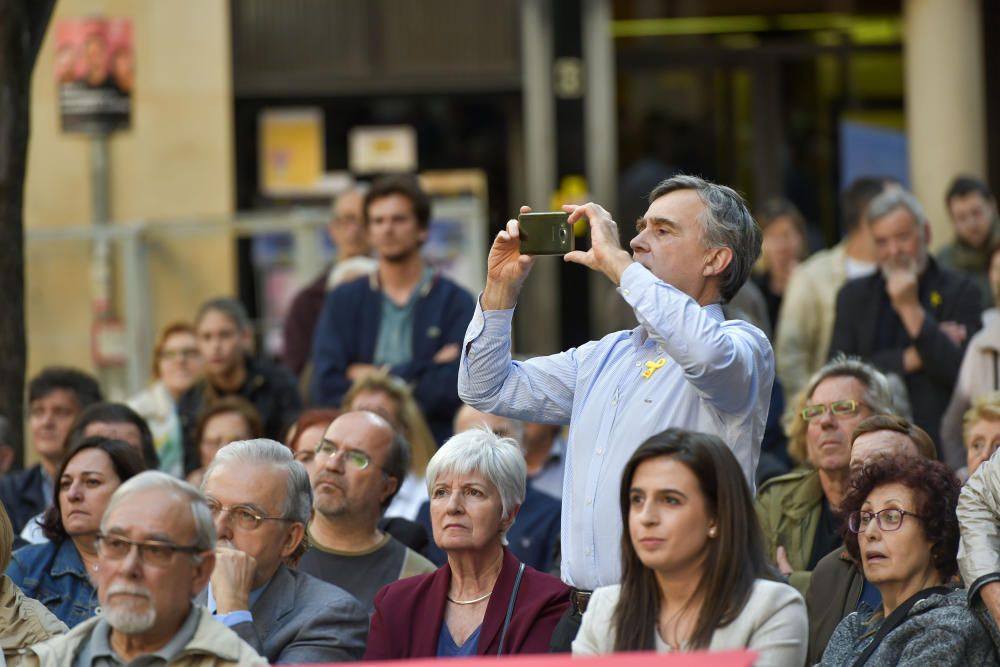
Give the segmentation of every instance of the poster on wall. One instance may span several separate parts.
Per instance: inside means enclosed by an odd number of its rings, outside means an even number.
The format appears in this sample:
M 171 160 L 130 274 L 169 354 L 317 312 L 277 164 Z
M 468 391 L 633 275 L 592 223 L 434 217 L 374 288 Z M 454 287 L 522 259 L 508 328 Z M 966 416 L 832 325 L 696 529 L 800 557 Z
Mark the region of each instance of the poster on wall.
M 105 134 L 130 128 L 132 99 L 135 79 L 135 68 L 132 23 L 130 19 L 95 17 L 59 20 L 55 27 L 55 75 L 57 80 L 62 131 L 69 133 Z
M 324 122 L 322 111 L 318 108 L 285 108 L 281 109 L 266 109 L 258 116 L 260 180 L 261 189 L 266 195 L 275 197 L 316 194 L 323 175 L 325 160 Z

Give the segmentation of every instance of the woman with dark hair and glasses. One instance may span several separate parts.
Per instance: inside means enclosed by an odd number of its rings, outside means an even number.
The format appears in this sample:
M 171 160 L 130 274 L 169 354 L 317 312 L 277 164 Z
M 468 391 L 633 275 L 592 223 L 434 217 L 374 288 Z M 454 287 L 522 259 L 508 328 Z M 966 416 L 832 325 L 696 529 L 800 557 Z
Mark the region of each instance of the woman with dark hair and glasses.
M 959 541 L 959 524 L 955 513 L 960 489 L 955 475 L 942 463 L 918 457 L 878 457 L 852 473 L 850 488 L 839 510 L 846 519 L 845 545 L 852 559 L 862 567 L 866 579 L 877 587 L 883 601 L 876 610 L 864 605 L 841 621 L 826 647 L 820 666 L 884 665 L 956 665 L 998 665 L 990 635 L 967 604 L 967 593 L 948 584 L 959 571 L 956 559 Z
M 85 438 L 70 449 L 56 474 L 53 504 L 45 513 L 42 528 L 49 542 L 23 547 L 14 553 L 6 574 L 29 596 L 38 600 L 70 628 L 93 616 L 98 606 L 97 594 L 88 575 L 96 568 L 97 558 L 95 539 L 99 531 L 100 520 L 114 491 L 124 482 L 145 469 L 144 461 L 139 451 L 128 443 L 99 436 Z
M 621 542 L 623 570 L 621 584 L 596 589 L 591 597 L 578 635 L 572 646 L 574 654 L 604 654 L 621 651 L 683 652 L 701 649 L 724 650 L 748 648 L 759 653 L 756 665 L 801 666 L 806 656 L 807 626 L 805 605 L 799 593 L 789 585 L 775 581 L 769 567 L 750 492 L 735 456 L 718 437 L 671 428 L 644 441 L 625 466 L 619 495 L 624 530 Z

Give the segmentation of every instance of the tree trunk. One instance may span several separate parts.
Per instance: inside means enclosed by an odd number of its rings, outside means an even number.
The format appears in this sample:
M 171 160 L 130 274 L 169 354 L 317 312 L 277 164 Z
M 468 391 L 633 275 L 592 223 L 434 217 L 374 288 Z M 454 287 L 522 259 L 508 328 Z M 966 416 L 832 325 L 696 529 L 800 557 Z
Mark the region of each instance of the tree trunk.
M 23 206 L 23 199 L 29 134 L 31 77 L 36 58 L 52 13 L 55 0 L 0 0 L 0 303 L 4 304 L 0 310 L 0 413 L 11 421 L 11 442 L 20 458 L 23 454 L 24 388 L 26 361 Z

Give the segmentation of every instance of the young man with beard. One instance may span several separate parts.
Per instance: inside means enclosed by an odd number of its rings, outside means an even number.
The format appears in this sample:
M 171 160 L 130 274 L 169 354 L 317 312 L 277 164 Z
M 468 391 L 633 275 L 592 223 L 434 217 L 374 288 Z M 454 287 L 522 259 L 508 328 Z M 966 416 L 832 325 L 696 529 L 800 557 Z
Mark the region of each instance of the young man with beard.
M 353 381 L 382 368 L 408 382 L 439 444 L 450 435 L 453 416 L 461 404 L 456 391 L 461 340 L 475 307 L 471 294 L 435 271 L 421 257 L 421 247 L 428 237 L 430 218 L 430 199 L 412 177 L 389 177 L 376 181 L 364 198 L 364 220 L 371 246 L 376 252 L 379 264 L 375 274 L 346 283 L 326 295 L 313 342 L 313 375 L 310 396 L 315 404 L 337 407 Z

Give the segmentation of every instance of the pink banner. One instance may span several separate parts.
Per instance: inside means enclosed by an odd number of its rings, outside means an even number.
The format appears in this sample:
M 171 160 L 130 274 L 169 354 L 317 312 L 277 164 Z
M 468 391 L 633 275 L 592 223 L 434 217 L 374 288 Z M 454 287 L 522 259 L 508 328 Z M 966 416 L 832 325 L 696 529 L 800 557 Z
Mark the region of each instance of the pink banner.
M 504 667 L 585 667 L 588 662 L 595 664 L 623 667 L 752 667 L 757 657 L 754 651 L 741 650 L 721 652 L 700 652 L 669 654 L 650 652 L 622 653 L 603 656 L 576 657 L 566 654 L 505 656 L 501 658 L 491 657 L 464 658 L 458 663 L 463 667 L 472 667 L 476 665 L 496 664 L 499 659 Z M 399 661 L 384 661 L 364 663 L 373 666 L 439 667 L 452 663 L 436 658 Z

